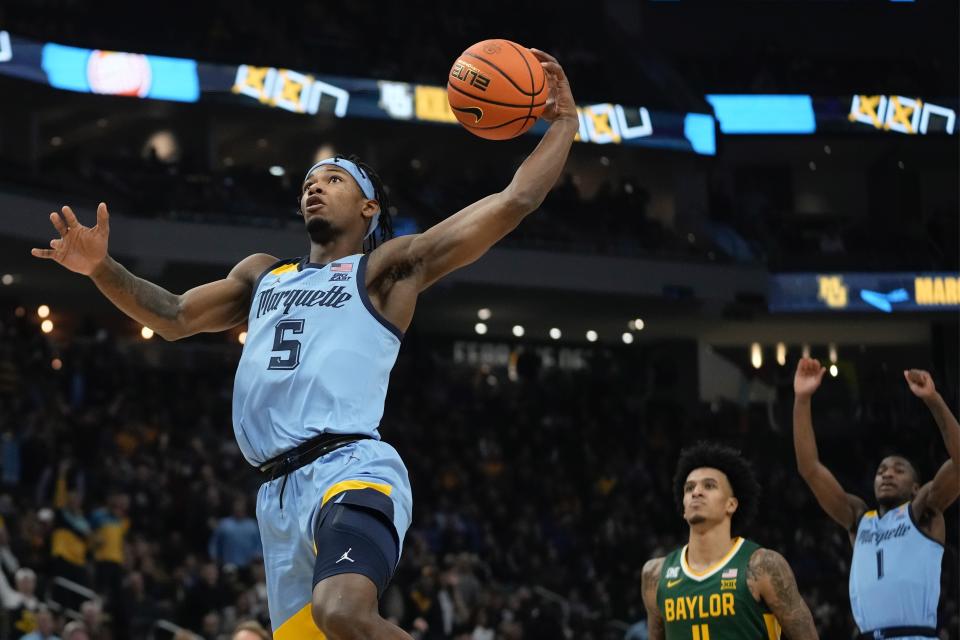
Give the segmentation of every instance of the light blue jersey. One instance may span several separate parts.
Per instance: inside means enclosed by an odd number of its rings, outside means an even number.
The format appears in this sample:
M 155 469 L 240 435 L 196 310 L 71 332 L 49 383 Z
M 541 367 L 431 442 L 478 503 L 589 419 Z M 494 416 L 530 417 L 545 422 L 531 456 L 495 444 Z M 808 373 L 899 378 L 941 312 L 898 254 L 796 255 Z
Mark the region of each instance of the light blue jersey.
M 865 513 L 859 523 L 854 545 L 849 584 L 849 592 L 853 616 L 862 633 L 884 628 L 909 626 L 936 628 L 943 546 L 923 533 L 916 524 L 908 502 L 879 516 L 876 510 Z
M 366 256 L 354 255 L 324 266 L 295 259 L 277 262 L 261 276 L 254 288 L 244 349 L 236 373 L 233 398 L 233 424 L 238 445 L 248 462 L 256 466 L 321 434 L 364 434 L 379 440 L 378 426 L 382 417 L 389 377 L 401 344 L 401 332 L 381 316 L 371 304 L 364 285 Z
M 393 525 L 400 552 L 412 515 L 412 497 L 407 470 L 395 449 L 380 439 L 378 428 L 383 412 L 389 376 L 398 355 L 402 334 L 374 309 L 365 290 L 366 256 L 354 255 L 324 266 L 295 259 L 282 261 L 267 269 L 254 287 L 245 345 L 236 374 L 233 403 L 233 423 L 238 444 L 248 462 L 257 466 L 321 434 L 358 434 L 372 437 L 348 444 L 281 477 L 263 483 L 257 497 L 257 518 L 262 540 L 270 616 L 275 640 L 323 640 L 311 614 L 314 569 L 318 556 L 339 558 L 344 549 L 317 548 L 315 536 L 324 504 L 351 504 L 382 513 Z

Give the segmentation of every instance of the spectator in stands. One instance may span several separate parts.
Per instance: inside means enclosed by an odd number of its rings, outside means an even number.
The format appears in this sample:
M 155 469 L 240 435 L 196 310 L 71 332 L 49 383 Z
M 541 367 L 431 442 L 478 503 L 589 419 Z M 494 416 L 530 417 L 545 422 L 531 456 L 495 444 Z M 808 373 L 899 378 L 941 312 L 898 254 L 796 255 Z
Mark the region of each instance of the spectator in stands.
M 270 640 L 270 635 L 265 628 L 255 621 L 245 621 L 237 625 L 234 630 L 230 640 Z
M 91 640 L 91 638 L 99 638 L 98 634 L 93 631 L 89 631 L 82 621 L 73 621 L 65 624 L 62 634 L 63 640 Z
M 82 509 L 82 493 L 78 490 L 74 489 L 66 491 L 65 504 L 56 510 L 50 550 L 51 558 L 51 566 L 54 576 L 59 576 L 85 588 L 89 583 L 89 574 L 87 564 L 87 554 L 91 537 L 91 529 Z M 78 596 L 75 589 L 71 588 L 58 589 L 55 599 L 60 603 L 75 609 L 79 607 L 82 601 Z M 61 493 L 62 487 L 58 486 L 57 493 Z M 58 485 L 66 481 L 60 478 Z
M 56 624 L 54 616 L 45 606 L 37 612 L 36 619 L 36 628 L 28 634 L 22 636 L 21 640 L 62 640 L 55 634 Z
M 199 578 L 186 590 L 181 609 L 181 622 L 189 628 L 198 629 L 204 622 L 204 616 L 211 611 L 218 611 L 231 602 L 232 598 L 224 583 L 220 578 L 220 573 L 216 565 L 212 563 L 207 563 L 202 566 Z
M 125 536 L 130 527 L 130 522 L 127 516 L 130 501 L 127 493 L 115 492 L 109 496 L 107 507 L 96 510 L 91 517 L 97 590 L 102 597 L 106 598 L 107 606 L 117 628 L 125 628 L 126 624 L 122 593 Z M 95 628 L 90 632 L 96 634 Z
M 10 546 L 10 535 L 5 525 L 5 521 L 0 516 L 0 575 L 0 583 L 7 585 L 13 582 L 16 571 L 20 568 L 19 562 L 16 556 L 13 552 Z
M 105 629 L 103 610 L 101 602 L 97 600 L 87 600 L 81 606 L 81 613 L 83 626 L 85 631 L 95 637 L 99 637 Z M 67 635 L 65 629 L 64 636 Z
M 204 614 L 202 621 L 202 636 L 207 640 L 219 640 L 221 632 L 221 617 L 216 611 L 212 610 Z
M 127 577 L 126 582 L 124 609 L 127 621 L 127 633 L 122 633 L 123 629 L 114 621 L 115 637 L 145 638 L 153 625 L 154 621 L 160 617 L 160 609 L 157 605 L 156 598 L 149 596 L 146 591 L 143 573 L 133 570 Z
M 28 633 L 36 629 L 36 617 L 41 605 L 35 594 L 37 581 L 35 572 L 28 568 L 20 568 L 15 575 L 16 590 L 5 594 L 3 598 L 3 603 L 6 614 L 6 637 L 17 637 L 22 634 Z
M 258 526 L 256 520 L 248 515 L 246 498 L 238 494 L 234 499 L 232 514 L 221 519 L 210 539 L 209 546 L 209 555 L 214 561 L 223 566 L 230 565 L 245 570 L 253 560 L 262 557 L 262 549 Z

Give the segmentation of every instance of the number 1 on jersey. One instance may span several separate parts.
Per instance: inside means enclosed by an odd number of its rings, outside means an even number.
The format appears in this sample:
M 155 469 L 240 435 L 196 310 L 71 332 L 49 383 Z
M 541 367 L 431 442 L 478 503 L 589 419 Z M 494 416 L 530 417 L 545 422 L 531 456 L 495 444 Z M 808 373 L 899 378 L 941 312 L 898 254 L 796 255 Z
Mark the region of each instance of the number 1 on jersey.
M 877 576 L 878 580 L 883 578 L 883 550 L 881 549 L 876 552 L 877 564 Z
M 276 326 L 272 352 L 286 352 L 285 356 L 274 356 L 269 359 L 268 369 L 275 370 L 293 370 L 301 363 L 299 359 L 301 346 L 301 342 L 293 339 L 285 339 L 287 332 L 296 335 L 302 334 L 305 322 L 303 319 L 280 320 Z
M 707 624 L 702 624 L 698 625 L 694 624 L 692 628 L 692 640 L 710 640 L 709 628 Z

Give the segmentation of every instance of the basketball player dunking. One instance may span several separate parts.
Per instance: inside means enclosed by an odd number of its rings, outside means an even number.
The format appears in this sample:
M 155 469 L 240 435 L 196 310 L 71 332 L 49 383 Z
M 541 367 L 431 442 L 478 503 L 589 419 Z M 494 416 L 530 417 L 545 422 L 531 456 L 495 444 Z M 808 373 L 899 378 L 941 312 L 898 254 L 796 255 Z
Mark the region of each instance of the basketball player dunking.
M 750 465 L 736 450 L 711 443 L 701 443 L 681 452 L 673 482 L 675 498 L 689 529 L 688 544 L 664 557 L 652 559 L 643 568 L 642 587 L 650 640 L 778 640 L 782 628 L 790 640 L 816 640 L 818 636 L 810 611 L 798 591 L 794 576 L 783 555 L 738 536 L 749 524 L 758 507 L 759 487 Z
M 941 564 L 946 533 L 943 511 L 955 501 L 960 493 L 960 425 L 936 390 L 930 374 L 919 370 L 904 371 L 911 392 L 925 402 L 933 415 L 951 459 L 944 463 L 931 481 L 921 486 L 917 472 L 911 463 L 901 456 L 888 456 L 881 461 L 874 478 L 874 491 L 878 509 L 869 511 L 864 500 L 845 491 L 831 472 L 819 460 L 812 424 L 811 399 L 821 383 L 825 370 L 816 359 L 802 358 L 798 365 L 795 377 L 794 444 L 799 471 L 825 512 L 848 532 L 853 548 L 849 585 L 852 612 L 862 638 L 937 638 L 937 608 L 939 600 Z
M 236 375 L 233 404 L 234 432 L 243 455 L 266 476 L 258 495 L 257 516 L 263 542 L 271 622 L 276 640 L 332 637 L 338 640 L 411 638 L 378 615 L 378 599 L 394 574 L 413 509 L 407 472 L 396 450 L 380 440 L 379 429 L 389 377 L 419 294 L 446 274 L 476 260 L 538 207 L 559 177 L 578 128 L 578 117 L 565 73 L 553 57 L 533 49 L 548 78 L 551 93 L 542 117 L 552 125 L 504 190 L 482 199 L 420 234 L 391 239 L 363 255 L 364 241 L 380 226 L 382 239 L 387 240 L 389 224 L 385 195 L 378 177 L 362 163 L 337 157 L 319 162 L 306 173 L 299 204 L 311 242 L 308 256 L 283 260 L 257 253 L 239 262 L 226 278 L 176 295 L 132 275 L 107 254 L 109 223 L 106 205 L 98 206 L 96 227 L 83 227 L 68 206 L 49 216 L 61 237 L 51 242 L 51 249 L 33 249 L 33 255 L 54 260 L 73 271 L 90 276 L 98 288 L 122 311 L 170 341 L 202 332 L 224 331 L 247 322 L 248 334 Z

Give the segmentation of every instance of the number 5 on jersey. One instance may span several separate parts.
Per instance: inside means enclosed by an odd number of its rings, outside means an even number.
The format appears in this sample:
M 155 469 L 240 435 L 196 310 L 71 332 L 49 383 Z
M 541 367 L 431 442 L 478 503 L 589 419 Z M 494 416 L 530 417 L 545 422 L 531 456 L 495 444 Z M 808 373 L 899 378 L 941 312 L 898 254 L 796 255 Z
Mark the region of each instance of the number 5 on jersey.
M 285 356 L 272 356 L 269 361 L 268 370 L 291 370 L 296 368 L 300 362 L 301 341 L 293 339 L 287 339 L 287 334 L 298 335 L 303 333 L 305 323 L 304 319 L 289 319 L 279 321 L 276 326 L 272 352 L 285 352 Z

